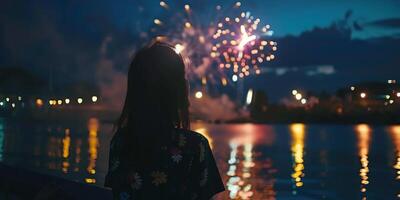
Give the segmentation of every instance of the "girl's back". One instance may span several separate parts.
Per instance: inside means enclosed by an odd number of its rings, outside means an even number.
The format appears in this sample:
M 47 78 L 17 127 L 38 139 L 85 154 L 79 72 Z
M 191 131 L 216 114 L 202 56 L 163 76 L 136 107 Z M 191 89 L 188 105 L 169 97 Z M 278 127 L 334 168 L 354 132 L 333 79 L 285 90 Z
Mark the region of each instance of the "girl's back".
M 224 190 L 223 184 L 219 175 L 217 167 L 208 142 L 206 138 L 198 133 L 181 129 L 172 129 L 170 136 L 170 140 L 163 146 L 159 150 L 159 159 L 150 166 L 139 169 L 135 168 L 135 162 L 141 161 L 132 159 L 126 160 L 121 150 L 124 144 L 124 136 L 126 136 L 126 129 L 120 129 L 115 135 L 111 142 L 109 169 L 106 179 L 106 186 L 113 188 L 114 196 L 118 199 L 209 199 L 215 194 Z
M 172 47 L 162 43 L 157 43 L 138 51 L 129 68 L 126 99 L 121 115 L 116 125 L 116 132 L 112 140 L 110 148 L 109 171 L 106 178 L 106 186 L 112 187 L 115 199 L 133 199 L 146 200 L 169 199 L 207 199 L 224 189 L 219 173 L 207 140 L 199 134 L 189 130 L 190 123 L 189 116 L 188 82 L 185 77 L 185 65 L 182 58 Z

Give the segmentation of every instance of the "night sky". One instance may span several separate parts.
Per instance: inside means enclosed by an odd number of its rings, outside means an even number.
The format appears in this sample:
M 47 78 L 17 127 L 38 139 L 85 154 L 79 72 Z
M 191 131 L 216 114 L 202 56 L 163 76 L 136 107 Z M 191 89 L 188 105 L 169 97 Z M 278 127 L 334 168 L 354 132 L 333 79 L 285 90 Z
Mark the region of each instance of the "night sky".
M 302 1 L 294 0 L 254 0 L 250 1 L 242 1 L 242 7 L 261 19 L 272 25 L 279 48 L 276 61 L 269 63 L 260 76 L 247 78 L 244 86 L 265 90 L 270 98 L 277 99 L 288 95 L 291 89 L 296 88 L 319 91 L 324 90 L 333 91 L 340 87 L 361 81 L 372 80 L 384 81 L 388 79 L 400 79 L 400 0 L 331 0 L 327 1 L 313 0 Z M 127 69 L 130 59 L 141 42 L 140 32 L 147 32 L 153 24 L 154 18 L 162 18 L 164 10 L 159 6 L 159 1 L 112 1 L 17 1 L 2 1 L 0 11 L 0 67 L 18 67 L 26 69 L 44 78 L 48 77 L 49 71 L 53 70 L 56 83 L 59 88 L 72 83 L 84 81 L 97 82 L 99 66 L 108 65 L 106 73 L 122 77 Z M 189 3 L 197 13 L 208 13 L 218 5 L 225 7 L 232 5 L 236 1 L 217 1 L 200 0 L 196 1 L 166 1 L 169 5 Z M 208 21 L 204 16 L 203 21 Z

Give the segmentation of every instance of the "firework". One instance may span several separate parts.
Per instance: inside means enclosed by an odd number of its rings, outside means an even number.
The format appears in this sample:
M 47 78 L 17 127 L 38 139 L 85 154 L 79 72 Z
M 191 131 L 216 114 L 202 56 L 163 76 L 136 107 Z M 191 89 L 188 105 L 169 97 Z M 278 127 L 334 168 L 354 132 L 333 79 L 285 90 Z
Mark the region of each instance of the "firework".
M 224 69 L 230 69 L 229 74 L 234 82 L 238 80 L 238 77 L 243 78 L 253 73 L 260 74 L 260 67 L 264 65 L 264 63 L 275 59 L 274 51 L 277 51 L 277 42 L 267 39 L 273 34 L 270 25 L 261 25 L 261 20 L 250 15 L 250 12 L 242 12 L 231 19 L 231 17 L 226 17 L 217 24 L 217 28 L 212 37 L 213 41 L 213 45 L 211 51 L 210 56 L 218 61 L 219 68 Z
M 188 68 L 186 70 L 188 78 L 193 82 L 198 82 L 202 84 L 206 83 L 207 78 L 212 83 L 219 79 L 222 75 L 221 71 L 217 69 L 212 69 L 212 65 L 213 59 L 209 56 L 212 46 L 212 37 L 214 30 L 214 21 L 209 19 L 215 18 L 211 15 L 213 14 L 198 13 L 188 4 L 181 4 L 174 2 L 168 5 L 166 1 L 161 1 L 160 4 L 164 11 L 160 17 L 153 20 L 154 26 L 152 29 L 153 37 L 160 41 L 166 42 L 174 46 L 176 52 L 182 55 Z M 205 22 L 210 22 L 210 24 L 204 23 Z
M 270 25 L 261 25 L 260 19 L 256 19 L 247 12 L 241 12 L 241 3 L 237 2 L 231 6 L 223 7 L 219 5 L 214 6 L 214 12 L 209 12 L 200 11 L 188 4 L 182 4 L 175 2 L 160 1 L 160 5 L 164 12 L 158 17 L 153 19 L 154 26 L 151 29 L 151 37 L 172 44 L 175 48 L 176 52 L 183 56 L 188 67 L 186 71 L 190 81 L 196 83 L 203 85 L 210 84 L 218 84 L 222 86 L 226 86 L 230 83 L 230 79 L 234 82 L 244 77 L 254 73 L 259 74 L 264 62 L 273 60 L 276 56 L 272 53 L 277 50 L 277 42 L 266 39 L 274 33 L 270 29 Z M 226 16 L 237 16 L 232 18 Z

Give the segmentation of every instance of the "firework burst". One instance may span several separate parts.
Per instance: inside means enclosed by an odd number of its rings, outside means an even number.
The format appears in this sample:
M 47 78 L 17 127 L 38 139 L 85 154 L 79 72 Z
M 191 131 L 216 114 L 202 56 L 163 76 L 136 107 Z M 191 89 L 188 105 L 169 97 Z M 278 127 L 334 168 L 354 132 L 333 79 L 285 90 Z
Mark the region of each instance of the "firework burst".
M 174 46 L 177 53 L 179 53 L 183 56 L 188 67 L 187 70 L 188 79 L 195 83 L 208 84 L 220 84 L 224 86 L 230 84 L 230 77 L 234 82 L 251 74 L 261 74 L 260 67 L 265 66 L 264 62 L 270 61 L 275 58 L 273 52 L 277 50 L 277 42 L 267 39 L 274 33 L 270 29 L 270 25 L 261 25 L 261 20 L 250 15 L 250 12 L 241 12 L 241 3 L 237 2 L 231 6 L 224 7 L 216 5 L 213 12 L 195 9 L 191 5 L 174 2 L 168 3 L 164 1 L 160 1 L 160 5 L 163 10 L 162 15 L 152 20 L 154 25 L 151 29 L 151 38 L 155 38 L 159 41 L 164 41 Z
M 207 15 L 198 13 L 188 4 L 168 4 L 164 1 L 160 1 L 160 5 L 164 11 L 164 15 L 160 18 L 153 19 L 155 25 L 152 31 L 156 40 L 166 42 L 174 46 L 177 53 L 179 53 L 183 56 L 188 67 L 186 71 L 189 79 L 193 81 L 201 80 L 201 83 L 206 83 L 209 79 L 211 82 L 221 76 L 221 72 L 218 70 L 212 69 L 212 59 L 209 55 L 212 47 L 212 37 L 214 30 L 213 21 L 207 20 L 212 22 L 205 25 L 201 23 L 205 19 L 212 19 L 214 17 Z
M 238 77 L 243 78 L 253 73 L 257 74 L 261 73 L 260 67 L 264 65 L 264 63 L 275 59 L 275 55 L 273 54 L 277 49 L 277 42 L 267 39 L 273 34 L 270 25 L 261 25 L 261 20 L 250 15 L 250 12 L 242 12 L 231 19 L 231 17 L 226 17 L 217 24 L 217 28 L 212 37 L 213 41 L 213 45 L 211 51 L 210 56 L 217 60 L 220 69 L 232 69 L 227 73 L 232 76 L 232 81 L 237 81 Z

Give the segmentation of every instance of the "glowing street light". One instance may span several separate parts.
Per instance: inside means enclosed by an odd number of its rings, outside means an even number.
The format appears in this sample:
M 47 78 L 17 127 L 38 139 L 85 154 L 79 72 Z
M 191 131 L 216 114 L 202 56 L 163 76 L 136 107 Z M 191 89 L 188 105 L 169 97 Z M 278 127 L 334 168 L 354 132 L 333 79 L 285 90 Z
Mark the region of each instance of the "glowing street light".
M 49 105 L 56 105 L 57 103 L 57 101 L 52 99 L 50 100 L 49 101 Z
M 98 98 L 97 96 L 92 96 L 91 100 L 92 98 L 92 102 L 95 102 L 93 103 L 97 102 Z
M 10 98 L 7 97 L 6 100 L 8 103 L 10 100 Z
M 70 99 L 68 98 L 65 99 L 65 104 L 69 104 L 70 103 Z
M 197 91 L 195 94 L 195 98 L 199 99 L 203 97 L 203 95 L 201 91 Z
M 15 108 L 16 107 L 15 103 L 13 103 L 11 104 L 12 108 Z
M 356 89 L 354 88 L 356 87 L 352 86 L 350 87 L 351 91 L 354 91 Z
M 4 102 L 1 101 L 0 104 L 0 106 L 4 106 Z
M 367 96 L 365 92 L 361 92 L 363 93 L 360 93 L 360 97 L 362 98 L 366 98 L 366 96 Z
M 57 104 L 60 105 L 61 105 L 63 101 L 61 100 L 57 100 Z
M 301 103 L 304 104 L 308 103 L 307 102 L 307 100 L 303 98 L 302 100 L 301 98 Z
M 41 99 L 36 99 L 36 105 L 40 107 L 43 106 L 43 100 Z
M 83 100 L 82 98 L 78 98 L 77 100 L 78 104 L 80 104 L 84 101 Z
M 292 90 L 292 94 L 295 95 L 299 92 L 296 90 Z
M 295 96 L 295 97 L 297 100 L 301 100 L 302 99 L 302 95 L 299 93 L 298 92 Z
M 400 92 L 397 92 L 396 95 L 398 97 L 400 97 Z

